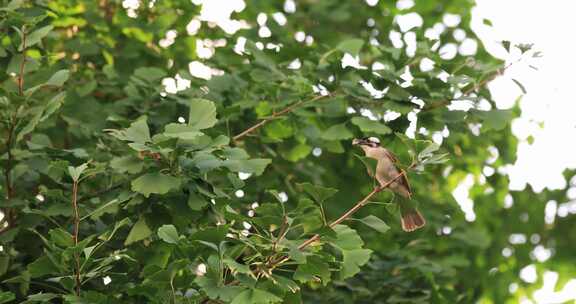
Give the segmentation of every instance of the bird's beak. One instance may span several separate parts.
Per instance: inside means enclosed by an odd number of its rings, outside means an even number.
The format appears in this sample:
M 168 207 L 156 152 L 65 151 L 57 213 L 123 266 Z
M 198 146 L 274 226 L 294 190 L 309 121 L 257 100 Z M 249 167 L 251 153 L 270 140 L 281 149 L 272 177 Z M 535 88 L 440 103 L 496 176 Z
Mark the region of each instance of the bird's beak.
M 354 140 L 353 138 L 352 145 L 358 145 L 363 141 L 360 139 L 355 138 Z

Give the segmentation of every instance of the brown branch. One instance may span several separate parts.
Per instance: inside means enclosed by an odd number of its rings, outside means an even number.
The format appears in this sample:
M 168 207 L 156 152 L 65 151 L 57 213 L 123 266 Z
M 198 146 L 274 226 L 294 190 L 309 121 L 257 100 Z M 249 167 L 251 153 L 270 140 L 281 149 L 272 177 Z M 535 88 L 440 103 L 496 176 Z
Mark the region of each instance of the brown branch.
M 321 95 L 305 100 L 301 100 L 285 108 L 278 112 L 273 113 L 271 116 L 263 119 L 254 125 L 246 129 L 233 137 L 233 141 L 237 141 L 247 135 L 253 132 L 263 126 L 270 121 L 278 117 L 291 112 L 298 107 L 305 103 L 309 102 L 313 102 L 332 95 L 329 94 L 327 95 Z
M 387 188 L 394 182 L 399 178 L 406 175 L 406 171 L 402 171 L 384 184 L 380 186 L 375 188 L 367 195 L 363 199 L 359 201 L 351 208 L 331 223 L 329 225 L 330 228 L 334 228 L 334 227 L 347 219 L 368 203 L 369 199 L 373 197 L 376 194 Z M 320 235 L 316 234 L 311 237 L 298 246 L 298 249 L 301 251 L 307 247 L 314 242 L 320 239 Z M 289 260 L 289 257 L 285 256 L 277 260 L 270 263 L 269 266 L 272 269 Z M 410 169 L 415 165 L 411 165 L 408 169 Z
M 21 62 L 19 71 L 18 84 L 19 95 L 22 96 L 24 95 L 24 89 L 23 91 L 24 83 L 24 72 L 26 61 L 26 29 L 24 28 L 22 32 L 22 55 L 23 57 Z
M 77 200 L 78 185 L 78 181 L 76 179 L 73 184 L 72 203 L 74 214 L 74 226 L 72 238 L 74 243 L 75 248 L 78 244 L 78 240 L 79 230 L 80 218 Z M 80 287 L 81 283 L 80 274 L 80 259 L 79 255 L 76 251 L 74 254 L 75 266 L 74 274 L 75 278 L 75 288 L 76 296 L 80 296 Z

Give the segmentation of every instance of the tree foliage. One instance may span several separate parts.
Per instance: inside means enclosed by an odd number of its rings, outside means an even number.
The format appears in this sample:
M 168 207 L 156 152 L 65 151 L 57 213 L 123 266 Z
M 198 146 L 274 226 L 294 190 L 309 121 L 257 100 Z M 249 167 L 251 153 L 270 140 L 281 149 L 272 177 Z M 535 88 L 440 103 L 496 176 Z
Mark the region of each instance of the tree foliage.
M 562 217 L 554 224 L 544 220 L 544 205 L 550 200 L 567 203 L 566 192 L 508 192 L 508 178 L 502 169 L 515 161 L 516 141 L 508 125 L 519 109 L 497 109 L 485 85 L 507 68 L 486 52 L 470 27 L 472 1 L 417 1 L 409 9 L 399 9 L 393 1 L 381 1 L 372 7 L 361 1 L 299 1 L 294 12 L 289 1 L 255 1 L 231 14 L 233 19 L 246 21 L 249 26 L 238 31 L 201 19 L 203 7 L 188 1 L 140 1 L 139 8 L 129 8 L 129 1 L 27 1 L 0 1 L 0 160 L 2 164 L 0 257 L 1 303 L 34 302 L 77 303 L 275 303 L 326 302 L 349 303 L 468 303 L 480 300 L 497 304 L 523 295 L 536 287 L 525 283 L 515 295 L 507 291 L 521 268 L 533 262 L 533 244 L 555 249 L 553 258 L 537 266 L 562 272 L 562 281 L 574 273 L 572 259 L 574 228 Z M 408 170 L 418 205 L 429 222 L 424 230 L 408 234 L 400 231 L 398 201 L 390 192 L 375 190 L 366 169 L 374 165 L 351 146 L 352 137 L 376 136 L 399 157 L 399 165 Z M 465 219 L 451 193 L 466 177 L 475 181 L 469 192 L 477 218 Z M 478 44 L 475 53 L 444 58 L 442 46 L 460 44 L 453 33 L 458 29 Z M 532 243 L 509 245 L 510 233 L 531 236 Z M 421 18 L 422 23 L 406 30 L 398 20 L 407 16 Z M 460 23 L 447 27 L 441 23 L 448 13 Z M 470 110 L 453 110 L 451 103 L 468 102 Z M 433 27 L 442 29 L 437 38 L 426 34 Z M 442 145 L 432 142 L 432 136 L 442 136 Z M 404 35 L 400 46 L 390 38 Z M 511 251 L 511 257 L 501 255 L 504 247 Z M 261 33 L 265 23 L 272 36 Z

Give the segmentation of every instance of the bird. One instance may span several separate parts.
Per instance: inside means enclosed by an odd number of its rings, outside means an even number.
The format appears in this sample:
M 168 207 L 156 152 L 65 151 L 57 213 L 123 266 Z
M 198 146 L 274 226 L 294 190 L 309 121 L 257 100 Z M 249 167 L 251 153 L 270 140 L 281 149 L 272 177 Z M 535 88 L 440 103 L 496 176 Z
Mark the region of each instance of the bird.
M 402 173 L 395 164 L 398 160 L 396 156 L 388 150 L 380 145 L 380 141 L 377 137 L 355 138 L 351 143 L 363 149 L 365 156 L 376 160 L 377 162 L 375 178 L 382 188 L 386 186 L 391 190 L 404 198 L 408 199 L 412 199 L 412 192 L 406 175 L 404 174 L 388 185 L 389 181 L 393 179 Z M 407 232 L 411 232 L 423 227 L 427 223 L 417 208 L 406 203 L 400 203 L 402 229 Z

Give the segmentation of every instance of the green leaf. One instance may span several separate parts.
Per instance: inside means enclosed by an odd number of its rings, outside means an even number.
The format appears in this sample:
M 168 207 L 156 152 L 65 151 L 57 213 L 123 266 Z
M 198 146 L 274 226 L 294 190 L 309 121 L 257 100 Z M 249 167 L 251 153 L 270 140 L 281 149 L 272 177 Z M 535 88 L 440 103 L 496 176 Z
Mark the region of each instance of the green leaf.
M 27 299 L 28 299 L 28 302 L 39 302 L 46 303 L 51 300 L 54 299 L 58 298 L 59 296 L 58 294 L 50 293 L 36 293 L 38 294 L 29 295 Z
M 369 261 L 372 251 L 368 249 L 357 249 L 353 250 L 343 250 L 342 252 L 343 260 L 342 264 L 342 268 L 339 275 L 342 280 L 349 278 L 355 275 L 360 272 L 360 266 L 364 265 Z
M 181 179 L 176 177 L 171 176 L 159 173 L 150 173 L 141 176 L 138 178 L 132 181 L 131 186 L 132 190 L 140 193 L 147 197 L 151 194 L 163 194 L 167 193 L 172 190 L 179 189 L 180 187 Z
M 82 173 L 87 169 L 88 165 L 89 164 L 85 163 L 81 165 L 76 167 L 69 166 L 68 168 L 68 172 L 71 178 L 76 182 L 78 182 Z
M 361 222 L 377 231 L 381 233 L 383 233 L 387 232 L 390 228 L 384 221 L 377 217 L 373 215 L 370 215 L 360 220 Z
M 280 140 L 286 138 L 288 138 L 294 135 L 294 129 L 288 121 L 284 120 L 273 120 L 264 126 L 264 131 L 266 135 L 272 139 L 276 140 Z
M 354 56 L 358 55 L 361 49 L 365 42 L 361 39 L 348 39 L 350 40 L 345 40 L 339 43 L 337 47 L 337 49 L 347 53 L 349 53 Z
M 46 36 L 52 31 L 54 27 L 52 25 L 48 25 L 41 28 L 32 32 L 26 36 L 25 43 L 25 48 L 29 48 L 40 42 L 42 38 Z M 20 43 L 22 44 L 19 47 L 19 51 L 22 51 L 24 48 L 24 43 Z
M 144 163 L 143 161 L 133 156 L 129 155 L 128 156 L 118 157 L 113 158 L 110 162 L 110 167 L 115 170 L 119 173 L 124 173 L 137 174 L 142 170 Z
M 521 90 L 523 94 L 527 94 L 527 91 L 523 84 L 521 83 L 517 80 L 512 78 L 512 80 Z
M 190 191 L 187 203 L 190 208 L 191 209 L 195 211 L 199 211 L 203 209 L 208 203 L 207 201 L 198 194 L 192 191 Z
M 135 224 L 130 231 L 124 243 L 126 246 L 138 241 L 148 238 L 152 233 L 152 232 L 146 223 L 145 219 L 144 218 L 140 218 Z
M 41 277 L 47 275 L 52 275 L 57 274 L 61 271 L 58 268 L 47 255 L 43 255 L 33 262 L 27 265 L 27 269 L 30 275 L 30 277 L 34 278 Z
M 194 281 L 206 294 L 210 299 L 217 300 L 219 299 L 223 301 L 229 302 L 233 300 L 236 296 L 246 289 L 245 287 L 237 286 L 232 286 L 220 285 L 217 280 L 208 276 L 204 276 L 200 277 L 197 277 Z
M 375 176 L 374 172 L 376 172 L 376 169 L 378 161 L 375 159 L 368 157 L 363 156 L 356 154 L 353 155 L 360 160 L 364 165 L 367 171 L 369 176 L 373 177 Z
M 318 203 L 322 203 L 326 200 L 331 197 L 338 192 L 338 190 L 334 188 L 329 188 L 311 184 L 309 183 L 299 183 L 301 184 L 296 184 L 300 187 L 307 193 Z
M 134 76 L 135 76 L 139 78 L 151 83 L 159 80 L 167 75 L 165 71 L 159 68 L 155 67 L 138 67 L 134 72 Z
M 483 129 L 488 130 L 500 130 L 506 127 L 511 121 L 514 117 L 513 110 L 495 110 L 485 111 L 475 110 L 471 110 L 471 113 L 483 120 Z
M 284 158 L 288 160 L 293 162 L 297 162 L 307 157 L 312 151 L 312 147 L 305 144 L 298 144 L 291 149 L 287 151 L 282 151 L 281 153 Z
M 333 229 L 337 235 L 337 239 L 330 241 L 331 244 L 337 247 L 342 250 L 351 250 L 363 248 L 362 247 L 364 243 L 356 231 L 349 227 L 345 225 L 336 225 Z
M 322 214 L 318 205 L 311 200 L 307 198 L 300 199 L 300 200 L 296 209 L 294 212 L 297 216 L 295 218 L 294 225 L 301 225 L 305 233 L 309 233 L 318 229 L 322 227 L 323 223 Z
M 145 143 L 151 141 L 149 127 L 148 129 L 147 118 L 148 117 L 144 116 L 131 124 L 129 128 L 125 130 L 125 134 L 127 139 L 134 142 L 139 143 Z
M 109 129 L 104 130 L 108 132 L 113 136 L 123 141 L 131 141 L 135 143 L 144 144 L 150 142 L 151 140 L 149 128 L 147 122 L 147 116 L 143 116 L 131 124 L 129 128 L 121 130 Z
M 159 238 L 168 243 L 173 244 L 177 244 L 179 240 L 179 236 L 176 228 L 172 225 L 164 225 L 159 228 L 157 233 Z
M 230 258 L 225 258 L 224 260 L 223 258 L 223 263 L 230 269 L 233 275 L 236 275 L 236 273 L 239 273 L 252 275 L 252 271 L 251 271 L 249 266 L 247 265 L 241 264 Z
M 51 86 L 55 86 L 60 87 L 68 80 L 70 72 L 66 69 L 62 70 L 60 70 L 53 74 L 51 77 L 44 85 Z
M 233 172 L 237 172 L 252 173 L 256 175 L 261 175 L 264 171 L 267 165 L 271 163 L 271 159 L 249 159 L 247 160 L 227 160 L 223 162 L 223 165 Z
M 72 235 L 66 231 L 60 228 L 57 228 L 49 230 L 50 240 L 60 247 L 65 248 L 73 246 L 74 244 Z
M 503 46 L 506 50 L 507 52 L 511 52 L 510 51 L 511 42 L 507 40 L 505 40 L 501 41 L 501 42 Z
M 199 169 L 203 172 L 206 172 L 214 169 L 219 167 L 223 165 L 223 161 L 212 154 L 208 152 L 202 151 L 196 154 L 192 160 L 192 163 Z
M 164 135 L 171 138 L 177 138 L 185 140 L 192 140 L 204 134 L 199 131 L 192 126 L 183 124 L 176 123 L 172 123 L 165 126 Z
M 227 147 L 223 149 L 223 154 L 226 159 L 243 160 L 248 159 L 249 157 L 248 153 L 243 149 L 239 148 L 233 148 Z
M 377 121 L 374 121 L 364 117 L 354 117 L 351 121 L 354 125 L 358 126 L 363 132 L 370 132 L 382 135 L 385 135 L 391 133 L 391 129 L 385 125 Z
M 26 135 L 33 131 L 39 123 L 45 120 L 57 110 L 60 108 L 63 102 L 66 95 L 66 92 L 61 92 L 50 99 L 50 100 L 46 105 L 37 107 L 31 108 L 30 113 L 32 116 L 27 123 L 17 135 L 16 141 L 21 141 L 24 137 Z
M 282 299 L 273 294 L 263 290 L 257 289 L 250 289 L 242 292 L 235 297 L 231 303 L 232 304 L 259 304 L 278 303 L 282 301 Z
M 330 279 L 330 270 L 328 264 L 323 261 L 318 257 L 312 256 L 307 259 L 307 264 L 299 264 L 297 269 L 293 276 L 294 279 L 303 283 L 312 282 L 316 282 L 320 281 L 326 286 Z
M 15 297 L 14 293 L 7 291 L 4 291 L 0 292 L 0 304 L 7 303 L 12 301 L 15 300 L 16 297 Z
M 204 99 L 200 99 L 196 98 L 191 100 L 189 104 L 190 109 L 188 123 L 189 126 L 196 130 L 200 130 L 210 128 L 214 126 L 217 122 L 216 115 L 216 107 L 214 102 Z
M 351 132 L 346 128 L 346 124 L 337 124 L 339 125 L 334 125 L 329 128 L 322 133 L 321 137 L 326 140 L 343 140 L 352 138 L 353 136 L 352 132 Z

